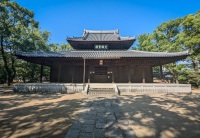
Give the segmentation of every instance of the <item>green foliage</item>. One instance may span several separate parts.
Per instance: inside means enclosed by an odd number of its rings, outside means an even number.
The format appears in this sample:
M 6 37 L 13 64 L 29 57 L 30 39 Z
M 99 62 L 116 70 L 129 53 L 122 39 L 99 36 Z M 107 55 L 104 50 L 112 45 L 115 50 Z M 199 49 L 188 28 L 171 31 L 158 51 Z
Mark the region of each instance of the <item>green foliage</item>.
M 171 20 L 160 25 L 157 28 L 153 33 L 153 38 L 156 46 L 159 51 L 166 51 L 173 52 L 182 51 L 181 46 L 178 41 L 178 35 L 180 32 L 179 23 L 180 25 L 181 19 L 177 19 L 175 20 Z
M 195 71 L 198 72 L 198 64 L 200 60 L 200 11 L 195 14 L 191 14 L 183 18 L 183 22 L 181 24 L 182 30 L 183 30 L 181 34 L 180 32 L 180 42 L 183 43 L 185 49 L 186 49 L 190 50 L 191 54 L 191 57 L 190 55 L 189 59 L 192 63 Z
M 59 49 L 59 44 L 55 43 L 51 43 L 53 44 L 49 44 L 49 46 L 52 52 L 53 50 L 55 52 L 59 50 L 58 47 Z
M 40 74 L 40 70 L 41 66 L 39 65 L 30 63 L 25 61 L 20 60 L 19 59 L 16 63 L 17 72 L 16 77 L 17 80 L 20 80 L 24 82 L 39 82 Z M 50 70 L 49 67 L 44 67 L 43 74 L 44 79 L 48 81 L 49 79 Z
M 182 69 L 183 69 L 185 65 L 183 64 L 169 63 L 171 64 L 168 64 L 164 66 L 170 73 L 173 77 L 172 80 L 173 83 L 179 83 L 179 81 L 183 82 L 184 81 L 185 83 L 184 79 L 182 79 L 180 78 L 184 76 L 181 75 L 184 75 L 182 71 Z
M 138 50 L 145 51 L 154 51 L 154 52 L 158 51 L 155 44 L 153 43 L 152 38 L 153 40 L 153 35 L 151 34 L 143 34 L 138 37 L 138 42 L 137 47 L 138 45 Z
M 15 46 L 15 50 L 28 51 L 36 51 L 41 50 L 46 51 L 50 51 L 50 49 L 48 45 L 47 44 L 50 33 L 47 31 L 42 32 L 38 29 L 40 28 L 35 28 L 32 26 L 31 26 L 24 28 L 20 27 L 19 25 L 19 28 L 21 28 L 20 35 L 21 33 L 20 37 L 19 35 L 14 38 L 13 37 L 13 42 Z
M 52 49 L 50 50 L 55 52 L 58 51 L 65 51 L 72 50 L 73 49 L 70 44 L 66 43 L 56 44 L 58 43 L 51 43 L 53 44 L 49 44 L 49 47 Z
M 16 76 L 20 74 L 21 68 L 16 64 L 20 64 L 21 60 L 16 62 L 16 57 L 12 55 L 12 52 L 16 50 L 27 51 L 39 51 L 37 50 L 49 51 L 50 49 L 47 44 L 50 33 L 47 31 L 40 31 L 39 24 L 38 22 L 34 20 L 34 13 L 22 7 L 15 2 L 11 2 L 6 0 L 0 3 L 0 57 L 1 55 L 0 62 L 0 66 L 4 68 L 1 75 L 5 78 L 5 74 L 6 75 L 6 79 L 8 83 L 9 86 L 15 77 L 20 77 L 20 76 Z M 25 66 L 23 62 L 24 69 L 28 72 L 34 72 L 36 68 L 32 68 L 32 66 L 37 66 L 31 64 Z M 25 75 L 25 76 L 29 74 L 30 73 L 23 72 L 25 73 L 21 76 Z M 32 74 L 31 78 L 35 78 L 33 76 Z
M 60 44 L 60 49 L 63 51 L 71 50 L 72 48 L 70 44 L 67 44 L 64 43 Z
M 179 80 L 181 82 L 185 83 L 186 82 L 192 84 L 192 86 L 197 87 L 197 89 L 200 85 L 200 72 L 195 72 L 184 69 L 180 71 Z
M 3 61 L 1 55 L 0 57 L 0 83 L 5 83 L 6 82 L 6 78 L 7 74 L 5 69 L 3 65 Z
M 186 70 L 184 70 L 185 66 L 183 64 L 179 64 L 173 63 L 166 65 L 164 67 L 169 70 L 173 77 L 173 82 L 179 82 L 177 81 L 192 83 L 196 83 L 198 86 L 200 80 L 198 67 L 200 59 L 200 11 L 199 11 L 195 14 L 191 14 L 184 17 L 173 20 L 169 20 L 168 22 L 165 22 L 160 25 L 154 30 L 152 34 L 143 34 L 138 37 L 138 43 L 137 45 L 139 50 L 148 51 L 154 51 L 152 52 L 158 51 L 162 52 L 165 51 L 174 52 L 178 52 L 186 50 L 190 50 L 191 54 L 187 59 L 187 61 L 192 63 L 194 72 Z
M 188 74 L 188 82 L 192 84 L 197 87 L 199 87 L 200 85 L 200 73 L 198 72 L 191 72 L 189 73 Z

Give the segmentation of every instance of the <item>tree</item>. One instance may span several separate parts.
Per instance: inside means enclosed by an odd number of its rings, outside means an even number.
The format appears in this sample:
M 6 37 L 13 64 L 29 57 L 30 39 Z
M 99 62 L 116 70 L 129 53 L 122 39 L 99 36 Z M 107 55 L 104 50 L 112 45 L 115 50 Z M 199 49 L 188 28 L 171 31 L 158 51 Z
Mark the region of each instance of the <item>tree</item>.
M 49 43 L 49 46 L 52 52 L 53 51 L 55 52 L 59 50 L 59 44 L 55 43 L 51 43 L 50 45 Z
M 1 54 L 0 56 L 0 83 L 2 83 L 6 82 L 6 75 L 7 77 L 6 71 L 3 65 L 3 60 Z
M 61 44 L 60 45 L 60 50 L 64 51 L 71 50 L 72 49 L 71 45 L 67 43 L 68 44 L 63 43 Z
M 35 51 L 39 49 L 46 50 L 44 51 L 49 51 L 49 49 L 46 44 L 47 41 L 50 33 L 46 31 L 42 32 L 39 29 L 38 22 L 34 20 L 34 13 L 20 6 L 15 2 L 11 2 L 6 0 L 0 3 L 0 50 L 3 62 L 4 67 L 6 71 L 7 79 L 7 83 L 9 86 L 13 79 L 16 75 L 16 71 L 15 64 L 16 58 L 12 54 L 13 50 L 31 51 Z
M 195 72 L 187 71 L 189 70 L 184 70 L 185 66 L 182 64 L 173 63 L 165 65 L 165 66 L 173 76 L 173 80 L 174 82 L 178 82 L 178 80 L 185 81 L 192 83 L 196 82 L 195 84 L 199 85 L 200 80 L 199 77 L 199 71 L 198 69 L 200 57 L 200 11 L 199 11 L 195 14 L 188 15 L 183 18 L 180 18 L 166 22 L 165 22 L 160 25 L 154 30 L 152 34 L 143 34 L 139 36 L 138 41 L 138 48 L 139 50 L 150 51 L 161 51 L 177 52 L 185 50 L 190 50 L 191 54 L 192 55 L 188 56 L 187 61 L 192 63 Z
M 185 49 L 189 49 L 191 54 L 189 58 L 190 62 L 191 61 L 195 72 L 198 72 L 198 66 L 200 59 L 200 11 L 199 11 L 195 14 L 191 14 L 187 16 L 184 17 L 182 22 L 181 25 L 182 29 L 182 33 L 180 35 L 180 42 L 184 44 Z
M 73 49 L 70 44 L 66 43 L 62 43 L 60 44 L 56 43 L 53 43 L 49 44 L 49 46 L 51 50 L 52 51 L 56 52 L 57 51 L 67 51 Z
M 156 47 L 158 50 L 159 51 L 163 51 L 176 52 L 183 51 L 183 47 L 182 46 L 179 42 L 179 34 L 181 30 L 180 28 L 180 24 L 182 20 L 183 19 L 178 18 L 178 19 L 168 21 L 168 22 L 163 23 L 157 27 L 157 29 L 153 32 L 154 40 Z M 180 66 L 175 63 L 170 63 L 172 64 L 165 65 L 165 69 L 166 67 L 172 75 L 173 77 L 173 82 L 179 83 L 178 82 L 178 77 Z
M 178 38 L 178 34 L 179 34 L 181 30 L 180 29 L 180 24 L 182 20 L 178 18 L 178 19 L 167 21 L 169 22 L 165 22 L 158 26 L 156 30 L 153 33 L 153 38 L 156 46 L 159 51 L 164 51 L 175 52 L 182 51 L 183 49 L 179 42 Z
M 153 52 L 158 51 L 154 43 L 153 42 L 153 35 L 151 34 L 141 34 L 138 38 L 138 42 L 137 47 L 138 45 L 138 50 L 145 51 L 155 51 Z
M 139 36 L 138 41 L 138 48 L 139 50 L 157 52 L 161 52 L 166 51 L 175 52 L 182 51 L 182 48 L 180 44 L 179 43 L 178 35 L 180 32 L 180 27 L 181 19 L 177 19 L 175 20 L 171 20 L 167 22 L 165 22 L 160 25 L 154 30 L 152 34 L 143 34 Z M 173 80 L 174 82 L 178 82 L 178 74 L 177 76 L 178 68 L 176 64 L 177 63 L 173 63 L 165 66 L 165 68 L 167 68 L 173 76 Z

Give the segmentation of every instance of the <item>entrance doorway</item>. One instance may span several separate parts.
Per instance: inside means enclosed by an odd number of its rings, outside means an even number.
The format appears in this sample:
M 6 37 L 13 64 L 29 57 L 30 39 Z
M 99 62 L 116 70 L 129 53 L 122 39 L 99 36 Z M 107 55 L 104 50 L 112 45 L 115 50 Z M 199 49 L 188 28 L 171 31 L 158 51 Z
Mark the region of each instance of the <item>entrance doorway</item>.
M 95 82 L 100 83 L 106 83 L 111 82 L 111 77 L 112 76 L 108 75 L 107 71 L 108 73 L 108 67 L 106 66 L 95 66 L 94 68 L 95 72 L 94 76 L 95 78 Z

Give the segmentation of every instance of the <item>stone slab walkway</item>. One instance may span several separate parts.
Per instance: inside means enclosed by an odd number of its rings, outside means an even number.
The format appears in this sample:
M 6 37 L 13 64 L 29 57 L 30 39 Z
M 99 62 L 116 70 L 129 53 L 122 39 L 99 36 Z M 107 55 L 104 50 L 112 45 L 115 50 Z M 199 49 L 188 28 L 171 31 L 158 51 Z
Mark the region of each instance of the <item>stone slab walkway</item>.
M 77 120 L 70 128 L 65 137 L 66 138 L 134 138 L 134 134 L 133 130 L 131 126 L 131 120 L 129 120 L 129 114 L 122 111 L 120 107 L 120 103 L 118 98 L 116 97 L 89 97 L 88 101 L 84 101 L 84 108 L 81 109 L 77 118 Z

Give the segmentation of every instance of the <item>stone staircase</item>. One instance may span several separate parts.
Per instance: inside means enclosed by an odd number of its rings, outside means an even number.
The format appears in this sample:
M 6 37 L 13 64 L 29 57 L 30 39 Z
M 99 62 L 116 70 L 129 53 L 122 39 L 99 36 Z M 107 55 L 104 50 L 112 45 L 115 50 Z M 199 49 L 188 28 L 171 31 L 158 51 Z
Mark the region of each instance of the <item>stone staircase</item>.
M 103 84 L 89 84 L 87 92 L 88 95 L 101 96 L 105 96 L 110 95 L 108 96 L 116 95 L 115 87 L 117 86 L 111 84 L 107 85 Z

